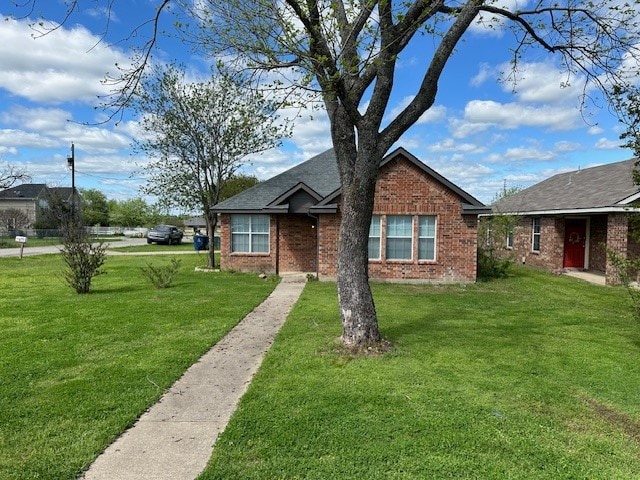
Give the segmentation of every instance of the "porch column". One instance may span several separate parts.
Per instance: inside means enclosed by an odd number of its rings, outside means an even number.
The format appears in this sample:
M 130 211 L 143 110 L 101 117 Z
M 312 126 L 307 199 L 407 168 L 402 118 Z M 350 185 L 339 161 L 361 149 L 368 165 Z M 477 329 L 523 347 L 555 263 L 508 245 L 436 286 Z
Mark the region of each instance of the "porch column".
M 608 215 L 607 230 L 607 238 L 606 243 L 607 247 L 607 251 L 614 251 L 623 258 L 627 258 L 628 244 L 628 215 L 623 213 L 611 213 Z M 606 283 L 610 285 L 620 284 L 619 272 L 612 263 L 607 252 L 606 271 Z

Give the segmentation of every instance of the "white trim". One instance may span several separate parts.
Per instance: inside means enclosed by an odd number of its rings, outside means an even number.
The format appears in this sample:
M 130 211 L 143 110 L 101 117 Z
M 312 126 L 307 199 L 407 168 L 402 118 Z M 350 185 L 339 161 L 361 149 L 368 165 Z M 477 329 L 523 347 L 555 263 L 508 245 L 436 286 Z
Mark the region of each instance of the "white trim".
M 618 202 L 617 203 L 616 205 L 624 205 L 629 204 L 634 201 L 640 199 L 640 192 L 638 192 L 626 198 L 625 198 Z
M 488 214 L 480 214 L 479 217 L 506 216 L 504 215 L 523 216 L 566 215 L 585 215 L 601 213 L 626 213 L 640 210 L 638 208 L 630 206 L 621 206 L 619 207 L 611 206 L 609 207 L 604 207 L 577 209 L 551 210 L 540 210 L 513 212 L 499 212 Z

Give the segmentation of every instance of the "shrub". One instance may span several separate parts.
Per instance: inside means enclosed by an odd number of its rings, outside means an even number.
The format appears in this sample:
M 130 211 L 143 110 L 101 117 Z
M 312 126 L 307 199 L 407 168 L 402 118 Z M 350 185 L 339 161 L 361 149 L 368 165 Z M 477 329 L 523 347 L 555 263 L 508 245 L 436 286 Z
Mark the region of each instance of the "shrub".
M 101 269 L 106 257 L 106 246 L 101 242 L 94 245 L 82 226 L 69 224 L 65 227 L 63 235 L 63 246 L 61 253 L 67 268 L 64 273 L 64 277 L 69 286 L 79 294 L 89 293 L 93 277 L 105 273 Z
M 141 270 L 144 276 L 158 289 L 171 287 L 174 277 L 180 267 L 181 261 L 175 258 L 172 258 L 169 264 L 161 266 L 155 266 L 150 263 L 147 263 L 146 267 L 141 267 Z
M 497 278 L 506 278 L 511 265 L 511 260 L 498 257 L 493 248 L 487 248 L 479 247 L 477 253 L 477 280 L 486 281 Z

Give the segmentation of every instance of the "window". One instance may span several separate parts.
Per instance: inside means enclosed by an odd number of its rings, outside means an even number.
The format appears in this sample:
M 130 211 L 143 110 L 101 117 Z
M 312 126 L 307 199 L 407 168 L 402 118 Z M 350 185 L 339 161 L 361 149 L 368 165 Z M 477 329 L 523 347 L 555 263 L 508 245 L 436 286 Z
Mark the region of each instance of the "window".
M 380 259 L 380 246 L 381 228 L 380 215 L 373 215 L 372 218 L 369 232 L 368 249 L 368 258 L 371 260 L 376 260 Z
M 513 247 L 513 230 L 511 229 L 507 232 L 505 245 L 507 249 L 512 249 Z
M 435 260 L 436 216 L 419 216 L 418 241 L 418 260 Z
M 532 251 L 536 252 L 540 252 L 540 247 L 541 225 L 540 218 L 533 218 L 532 225 Z
M 410 260 L 412 257 L 412 216 L 387 216 L 386 233 L 386 258 L 389 260 Z
M 256 253 L 269 253 L 269 232 L 270 220 L 268 215 L 231 215 L 231 252 Z

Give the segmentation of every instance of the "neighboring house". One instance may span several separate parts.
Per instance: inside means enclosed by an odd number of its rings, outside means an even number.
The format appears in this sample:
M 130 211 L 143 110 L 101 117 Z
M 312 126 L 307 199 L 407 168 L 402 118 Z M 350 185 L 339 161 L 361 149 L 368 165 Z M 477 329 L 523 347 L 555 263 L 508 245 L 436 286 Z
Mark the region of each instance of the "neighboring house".
M 559 174 L 497 202 L 493 207 L 493 214 L 509 214 L 517 217 L 517 222 L 511 237 L 505 240 L 516 261 L 556 271 L 567 269 L 588 270 L 604 274 L 608 284 L 619 283 L 616 270 L 607 254 L 607 248 L 626 257 L 639 253 L 638 245 L 629 237 L 629 217 L 635 210 L 633 205 L 640 196 L 640 187 L 633 182 L 632 174 L 637 158 L 625 161 Z
M 66 202 L 70 202 L 72 189 L 69 187 L 49 187 L 45 184 L 23 184 L 0 191 L 0 210 L 14 209 L 25 213 L 29 220 L 29 224 L 26 228 L 34 228 L 38 222 L 42 219 L 42 213 L 47 209 L 52 198 L 59 198 Z M 6 228 L 6 226 L 0 226 L 0 228 Z
M 479 213 L 490 211 L 482 203 L 431 169 L 401 147 L 384 158 L 379 169 L 369 241 L 369 278 L 394 281 L 439 282 L 474 282 L 476 278 L 477 219 Z M 336 278 L 336 259 L 341 211 L 339 174 L 333 149 L 317 156 L 216 205 L 213 210 L 221 215 L 221 265 L 223 269 L 263 272 L 267 273 L 308 272 L 317 274 L 320 279 Z

